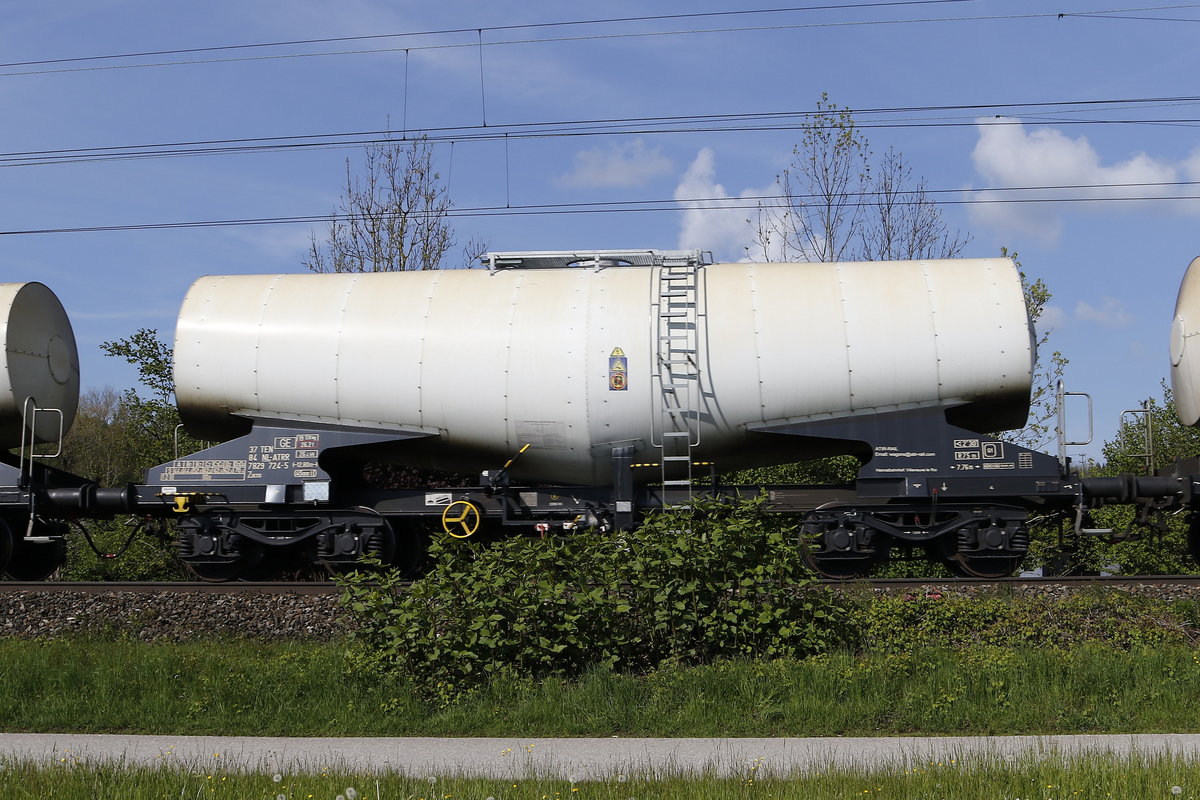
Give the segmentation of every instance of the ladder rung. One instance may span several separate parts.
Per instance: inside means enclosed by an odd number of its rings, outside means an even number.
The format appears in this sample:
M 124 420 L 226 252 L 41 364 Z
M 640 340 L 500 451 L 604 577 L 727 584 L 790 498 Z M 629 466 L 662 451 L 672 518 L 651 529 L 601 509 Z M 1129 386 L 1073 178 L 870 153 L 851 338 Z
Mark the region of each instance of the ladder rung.
M 687 479 L 683 479 L 677 480 L 671 479 L 673 480 L 663 480 L 662 483 L 665 486 L 691 486 L 691 481 Z
M 688 315 L 686 311 L 664 311 L 660 313 L 660 316 L 665 317 L 682 317 Z
M 686 462 L 690 461 L 690 455 L 684 455 L 682 456 L 663 456 L 663 462 Z
M 662 435 L 664 438 L 669 437 L 679 438 L 682 437 L 690 437 L 690 432 L 686 431 L 671 431 L 667 432 L 663 432 Z
M 673 287 L 668 290 L 664 290 L 660 292 L 660 297 L 666 298 L 679 297 L 685 297 L 691 295 L 691 292 L 684 288 L 679 288 Z

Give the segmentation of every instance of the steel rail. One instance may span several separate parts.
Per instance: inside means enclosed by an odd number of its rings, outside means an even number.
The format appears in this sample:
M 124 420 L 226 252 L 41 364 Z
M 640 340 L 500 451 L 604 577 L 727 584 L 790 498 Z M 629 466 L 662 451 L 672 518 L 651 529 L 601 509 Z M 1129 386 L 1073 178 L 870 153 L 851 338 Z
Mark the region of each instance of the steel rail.
M 341 590 L 332 582 L 134 582 L 102 581 L 83 582 L 61 581 L 25 582 L 13 581 L 0 581 L 0 595 L 24 592 L 45 593 L 115 594 L 123 593 L 228 594 L 291 594 L 310 595 L 333 594 Z
M 330 581 L 288 582 L 128 582 L 106 581 L 81 582 L 53 581 L 32 582 L 0 581 L 0 595 L 24 592 L 45 593 L 115 594 L 121 593 L 278 594 L 319 595 L 339 593 L 341 587 Z M 1012 577 L 993 579 L 965 578 L 904 578 L 837 580 L 831 579 L 816 580 L 813 584 L 833 588 L 863 587 L 871 589 L 904 588 L 960 588 L 980 586 L 1043 587 L 1060 585 L 1079 587 L 1092 585 L 1116 587 L 1133 585 L 1200 586 L 1200 575 L 1128 575 L 1101 576 Z

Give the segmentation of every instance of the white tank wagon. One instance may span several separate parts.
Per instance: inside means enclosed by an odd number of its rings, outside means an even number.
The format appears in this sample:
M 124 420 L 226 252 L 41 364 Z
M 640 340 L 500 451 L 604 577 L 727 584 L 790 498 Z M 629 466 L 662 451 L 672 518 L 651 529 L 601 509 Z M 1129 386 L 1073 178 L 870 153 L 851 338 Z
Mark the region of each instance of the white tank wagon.
M 570 259 L 539 254 L 493 256 L 492 269 L 366 274 L 306 274 L 204 277 L 191 286 L 180 312 L 175 345 L 175 381 L 180 413 L 194 436 L 220 441 L 248 432 L 252 420 L 408 433 L 383 455 L 408 465 L 466 471 L 499 465 L 527 444 L 531 446 L 510 468 L 513 479 L 594 485 L 612 481 L 612 448 L 632 445 L 641 461 L 708 460 L 725 469 L 815 457 L 845 449 L 845 442 L 765 435 L 763 429 L 908 409 L 944 408 L 955 424 L 977 432 L 1020 427 L 1027 417 L 1034 354 L 1033 338 L 1017 270 L 1007 258 L 820 264 L 695 264 L 696 254 L 669 254 L 639 266 L 638 254 L 624 253 L 556 268 Z
M 14 448 L 23 444 L 22 430 L 25 425 L 25 443 L 29 444 L 31 430 L 40 442 L 53 442 L 72 425 L 77 408 L 80 389 L 79 362 L 73 330 L 61 303 L 52 291 L 41 283 L 0 283 L 0 339 L 3 343 L 3 363 L 0 369 L 0 448 Z
M 1200 424 L 1200 258 L 1196 258 L 1189 265 L 1182 280 L 1177 299 L 1170 335 L 1170 350 L 1172 395 L 1177 415 L 1185 425 L 1194 426 Z
M 275 275 L 202 278 L 193 285 L 181 310 L 175 347 L 176 391 L 182 415 L 194 435 L 220 443 L 149 469 L 143 484 L 110 490 L 79 483 L 34 490 L 0 479 L 0 508 L 12 520 L 66 521 L 126 512 L 143 521 L 175 520 L 180 558 L 203 579 L 267 578 L 288 567 L 353 568 L 365 554 L 408 567 L 419 563 L 424 539 L 439 528 L 455 536 L 631 529 L 646 513 L 705 494 L 724 500 L 766 492 L 769 510 L 793 518 L 810 564 L 828 576 L 861 576 L 896 551 L 922 551 L 966 576 L 995 577 L 1012 573 L 1029 549 L 1029 519 L 1057 520 L 1084 536 L 1089 509 L 1112 503 L 1138 506 L 1138 524 L 1156 525 L 1163 514 L 1200 506 L 1200 466 L 1171 475 L 1079 478 L 1065 459 L 1030 450 L 986 433 L 1023 424 L 1028 411 L 1034 339 L 1015 265 L 1004 259 L 826 264 L 707 264 L 698 252 L 611 252 L 491 254 L 485 270 L 346 275 Z M 844 484 L 773 486 L 723 484 L 720 471 L 848 452 L 863 460 L 855 481 Z M 363 465 L 380 460 L 482 475 L 473 486 L 378 486 L 364 479 Z M 1195 369 L 1192 312 L 1183 309 L 1173 352 L 1176 368 Z M 25 575 L 55 563 L 49 548 L 45 558 L 22 561 Z M 709 482 L 691 468 L 708 460 L 719 470 Z
M 58 454 L 62 438 L 75 419 L 80 391 L 79 360 L 71 324 L 57 296 L 42 283 L 0 283 L 0 340 L 3 344 L 3 360 L 0 364 L 0 568 L 9 579 L 38 581 L 54 572 L 63 561 L 65 525 L 59 521 L 46 490 L 65 487 L 77 495 L 83 480 L 51 468 L 46 458 Z
M 180 411 L 196 436 L 224 441 L 149 469 L 143 484 L 106 488 L 0 449 L 0 565 L 10 577 L 44 578 L 62 562 L 67 526 L 124 514 L 165 536 L 162 520 L 173 519 L 181 560 L 202 579 L 266 579 L 290 568 L 354 569 L 368 554 L 400 566 L 418 566 L 426 537 L 439 528 L 453 536 L 633 529 L 647 513 L 706 494 L 720 501 L 766 493 L 769 511 L 793 518 L 810 565 L 830 577 L 859 576 L 893 555 L 921 550 L 961 574 L 992 578 L 1012 573 L 1028 552 L 1030 519 L 1091 535 L 1089 510 L 1114 503 L 1136 507 L 1136 524 L 1161 533 L 1170 514 L 1190 511 L 1192 553 L 1200 558 L 1200 463 L 1191 458 L 1153 476 L 1078 477 L 1068 459 L 1030 450 L 986 432 L 1022 425 L 1028 412 L 1034 340 L 1017 271 L 1006 259 L 834 264 L 707 264 L 698 252 L 492 253 L 486 270 L 366 275 L 279 275 L 202 278 L 191 288 L 180 315 L 174 355 Z M 0 420 L 20 432 L 21 409 L 58 407 L 69 424 L 79 388 L 73 338 L 60 306 L 43 286 L 2 287 L 6 357 Z M 843 452 L 863 460 L 853 483 L 733 486 L 693 475 L 692 466 L 710 460 L 721 470 Z M 1200 424 L 1200 268 L 1196 261 L 1183 281 L 1172 334 L 1173 379 L 1183 421 Z M 378 486 L 365 479 L 363 465 L 379 460 L 483 474 L 473 486 Z M 637 461 L 659 467 L 634 481 Z

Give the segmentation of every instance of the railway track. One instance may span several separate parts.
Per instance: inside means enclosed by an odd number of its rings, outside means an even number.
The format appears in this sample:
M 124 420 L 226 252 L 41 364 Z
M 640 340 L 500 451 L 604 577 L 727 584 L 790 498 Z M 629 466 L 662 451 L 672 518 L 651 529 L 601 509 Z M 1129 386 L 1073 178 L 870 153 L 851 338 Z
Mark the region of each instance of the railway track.
M 214 594 L 269 594 L 320 595 L 335 594 L 340 591 L 338 586 L 331 582 L 120 582 L 113 581 L 85 582 L 52 581 L 34 582 L 0 581 L 0 594 L 10 594 L 23 592 L 101 594 L 137 593 Z
M 335 583 L 326 581 L 290 582 L 84 582 L 50 581 L 34 582 L 0 581 L 0 595 L 24 592 L 99 594 L 136 593 L 219 594 L 325 595 L 338 593 L 340 589 Z M 970 587 L 1002 585 L 1016 588 L 1059 585 L 1076 587 L 1092 585 L 1116 587 L 1133 585 L 1142 586 L 1200 586 L 1200 575 L 1151 576 L 1091 576 L 1015 577 L 985 580 L 973 578 L 899 578 L 849 581 L 819 580 L 817 584 L 833 588 L 864 587 L 875 589 L 900 588 L 920 589 L 927 587 Z

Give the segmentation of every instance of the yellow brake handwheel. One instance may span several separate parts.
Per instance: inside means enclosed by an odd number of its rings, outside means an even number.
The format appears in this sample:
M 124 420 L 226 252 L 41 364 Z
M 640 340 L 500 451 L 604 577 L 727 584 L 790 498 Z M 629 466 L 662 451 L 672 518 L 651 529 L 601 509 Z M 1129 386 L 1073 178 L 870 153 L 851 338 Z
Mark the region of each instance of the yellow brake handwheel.
M 444 508 L 442 515 L 442 523 L 444 531 L 454 538 L 467 538 L 474 534 L 480 527 L 482 515 L 478 507 L 470 501 L 464 500 L 459 500 L 451 503 Z

